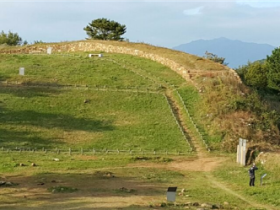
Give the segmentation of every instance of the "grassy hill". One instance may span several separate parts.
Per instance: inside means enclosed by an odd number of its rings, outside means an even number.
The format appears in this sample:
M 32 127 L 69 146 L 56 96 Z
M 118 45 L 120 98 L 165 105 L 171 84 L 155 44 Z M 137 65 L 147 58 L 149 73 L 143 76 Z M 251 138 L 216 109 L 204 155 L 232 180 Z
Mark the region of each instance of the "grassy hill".
M 243 85 L 240 80 L 233 71 L 224 66 L 199 57 L 176 51 L 142 44 L 119 42 L 82 41 L 77 42 L 50 44 L 44 44 L 13 48 L 3 48 L 1 52 L 10 53 L 37 53 L 41 54 L 46 52 L 46 48 L 51 46 L 55 55 L 50 56 L 34 55 L 1 55 L 1 72 L 0 77 L 2 81 L 19 83 L 25 86 L 29 85 L 50 86 L 67 86 L 71 85 L 78 86 L 86 86 L 92 89 L 111 89 L 136 91 L 168 93 L 172 100 L 177 102 L 172 105 L 179 106 L 174 109 L 178 117 L 184 119 L 185 108 L 187 108 L 201 135 L 211 149 L 234 151 L 238 140 L 241 137 L 249 140 L 249 145 L 253 148 L 257 147 L 270 148 L 279 144 L 279 115 L 267 101 L 262 101 L 258 95 Z M 83 51 L 87 51 L 91 53 L 101 53 L 112 52 L 105 55 L 103 59 L 89 59 Z M 18 75 L 18 66 L 24 66 L 28 73 L 23 78 Z M 162 65 L 150 61 L 145 58 L 161 62 L 182 76 L 181 77 Z M 180 123 L 188 124 L 185 119 Z M 123 54 L 111 54 L 118 51 Z M 91 49 L 97 49 L 97 51 L 89 51 Z M 179 99 L 183 99 L 183 105 Z M 80 100 L 85 99 L 83 95 Z
M 257 178 L 267 173 L 263 186 L 254 188 L 248 188 L 247 168 L 235 164 L 235 156 L 220 151 L 234 151 L 239 137 L 248 138 L 251 149 L 259 148 L 271 148 L 279 143 L 278 120 L 277 112 L 270 110 L 257 94 L 245 87 L 231 70 L 226 67 L 198 57 L 175 51 L 143 44 L 116 42 L 83 41 L 81 42 L 59 43 L 0 49 L 0 163 L 0 209 L 100 209 L 161 209 L 165 206 L 169 209 L 197 209 L 199 205 L 205 209 L 277 209 L 280 205 L 278 192 L 279 186 L 279 165 L 276 161 L 279 155 L 265 157 L 258 162 Z M 178 186 L 176 205 L 166 202 L 166 189 L 171 186 Z M 103 57 L 88 57 L 89 53 L 102 53 Z M 46 55 L 46 49 L 53 46 L 53 55 Z M 25 67 L 25 76 L 19 75 L 19 67 Z
M 139 60 L 130 56 L 113 54 L 107 55 L 102 59 L 96 58 L 89 59 L 86 54 L 78 54 L 67 57 L 60 55 L 47 56 L 41 55 L 1 55 L 1 72 L 6 81 L 2 81 L 1 94 L 1 146 L 9 147 L 53 148 L 57 147 L 66 148 L 70 147 L 75 148 L 94 149 L 133 149 L 164 150 L 175 151 L 179 149 L 183 152 L 189 151 L 190 149 L 176 122 L 176 120 L 172 114 L 170 106 L 164 94 L 163 87 L 156 81 L 158 76 L 163 80 L 167 80 L 179 86 L 184 85 L 185 81 L 167 68 L 151 61 L 145 60 L 145 64 L 140 67 L 144 70 L 134 67 L 122 67 L 121 59 L 129 59 L 132 65 Z M 18 75 L 18 66 L 25 66 L 25 76 Z

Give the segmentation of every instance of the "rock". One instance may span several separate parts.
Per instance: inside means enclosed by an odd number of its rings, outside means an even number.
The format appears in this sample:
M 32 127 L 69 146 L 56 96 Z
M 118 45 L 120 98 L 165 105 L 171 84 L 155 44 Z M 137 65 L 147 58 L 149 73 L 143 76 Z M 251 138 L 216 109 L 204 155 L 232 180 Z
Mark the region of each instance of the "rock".
M 187 202 L 183 205 L 186 206 L 191 206 L 193 204 L 191 202 Z
M 212 205 L 210 204 L 204 203 L 200 205 L 202 206 L 200 207 L 208 208 L 212 208 Z
M 195 206 L 199 206 L 199 203 L 197 202 L 195 202 L 191 205 Z
M 37 165 L 35 163 L 31 163 L 31 166 L 35 167 Z
M 10 182 L 6 182 L 5 185 L 7 187 L 13 186 L 14 184 Z
M 59 161 L 59 159 L 58 158 L 54 158 L 53 161 Z
M 214 204 L 212 205 L 212 209 L 219 209 L 218 205 Z
M 23 166 L 25 166 L 25 164 L 21 163 L 18 165 L 22 167 Z
M 229 203 L 225 201 L 223 204 L 225 205 L 229 205 Z
M 11 182 L 1 181 L 0 182 L 0 186 L 5 187 L 11 187 L 17 185 L 17 184 Z
M 162 203 L 161 202 L 160 207 L 166 207 L 168 205 L 166 203 Z

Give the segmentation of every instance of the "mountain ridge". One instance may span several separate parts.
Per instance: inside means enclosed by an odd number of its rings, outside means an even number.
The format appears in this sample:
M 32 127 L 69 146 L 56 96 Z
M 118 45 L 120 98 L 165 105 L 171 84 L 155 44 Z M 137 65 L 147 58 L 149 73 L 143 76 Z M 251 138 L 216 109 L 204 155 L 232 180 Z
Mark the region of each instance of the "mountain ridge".
M 239 66 L 246 65 L 249 61 L 252 62 L 259 60 L 265 59 L 267 55 L 270 55 L 272 51 L 275 47 L 271 45 L 267 44 L 261 44 L 250 42 L 246 42 L 238 40 L 233 40 L 223 37 L 210 40 L 198 39 L 200 40 L 195 40 L 191 42 L 173 47 L 176 50 L 181 51 L 203 57 L 206 51 L 213 53 L 220 57 L 225 57 L 225 63 L 228 63 L 228 66 L 232 68 L 238 68 Z

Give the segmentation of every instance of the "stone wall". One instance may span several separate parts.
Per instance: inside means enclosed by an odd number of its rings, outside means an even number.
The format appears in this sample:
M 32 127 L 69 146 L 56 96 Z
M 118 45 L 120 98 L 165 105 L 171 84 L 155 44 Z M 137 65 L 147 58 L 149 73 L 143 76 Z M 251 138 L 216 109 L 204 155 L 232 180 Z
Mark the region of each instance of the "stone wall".
M 80 42 L 72 42 L 60 44 L 52 44 L 41 46 L 37 45 L 27 47 L 22 49 L 5 51 L 4 53 L 26 53 L 30 54 L 39 53 L 46 53 L 48 47 L 52 47 L 52 52 L 56 53 L 69 52 L 84 52 L 97 51 L 109 53 L 119 53 L 132 55 L 137 56 L 155 61 L 164 65 L 168 67 L 179 74 L 185 79 L 191 82 L 196 86 L 193 80 L 191 80 L 191 74 L 192 70 L 185 67 L 168 58 L 160 56 L 159 55 L 134 49 L 126 47 L 100 43 L 94 42 L 90 42 L 82 41 Z M 233 76 L 238 82 L 242 83 L 240 78 L 236 72 L 231 69 L 219 72 L 223 74 L 226 73 Z

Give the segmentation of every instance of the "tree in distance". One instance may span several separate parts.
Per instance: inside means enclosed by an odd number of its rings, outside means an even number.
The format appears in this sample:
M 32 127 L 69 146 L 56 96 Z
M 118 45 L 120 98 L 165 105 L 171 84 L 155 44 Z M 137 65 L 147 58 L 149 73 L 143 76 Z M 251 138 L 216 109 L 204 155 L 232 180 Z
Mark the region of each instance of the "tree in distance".
M 280 46 L 279 48 L 275 48 L 270 56 L 267 56 L 268 74 L 268 86 L 273 89 L 280 91 Z
M 101 18 L 99 19 L 94 20 L 88 25 L 84 28 L 84 29 L 89 37 L 89 39 L 106 40 L 112 40 L 121 41 L 124 39 L 121 37 L 126 31 L 126 26 L 114 21 L 106 19 L 107 18 Z
M 0 44 L 5 44 L 13 46 L 17 45 L 21 45 L 22 41 L 22 39 L 17 33 L 13 33 L 10 31 L 6 34 L 3 30 L 0 34 Z
M 224 65 L 228 65 L 228 63 L 225 63 L 225 58 L 221 57 L 219 57 L 216 55 L 207 51 L 205 53 L 205 57 L 204 55 L 205 58 L 221 64 Z

